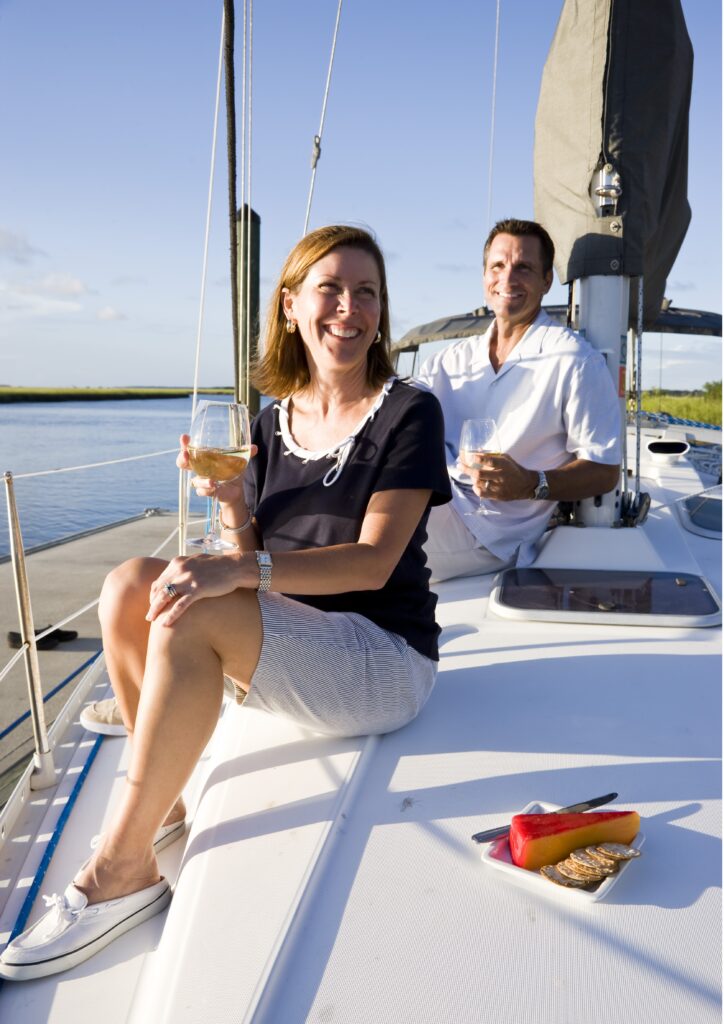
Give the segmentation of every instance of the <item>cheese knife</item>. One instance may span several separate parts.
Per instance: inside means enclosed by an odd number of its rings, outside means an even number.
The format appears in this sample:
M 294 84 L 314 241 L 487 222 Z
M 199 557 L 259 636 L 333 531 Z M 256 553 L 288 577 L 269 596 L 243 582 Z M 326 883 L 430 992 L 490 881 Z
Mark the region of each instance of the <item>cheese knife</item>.
M 558 814 L 563 813 L 577 813 L 586 811 L 613 801 L 619 795 L 614 792 L 572 805 L 563 807 L 552 813 Z M 510 830 L 510 824 L 474 834 L 471 838 L 478 843 L 486 843 L 501 838 L 508 837 Z

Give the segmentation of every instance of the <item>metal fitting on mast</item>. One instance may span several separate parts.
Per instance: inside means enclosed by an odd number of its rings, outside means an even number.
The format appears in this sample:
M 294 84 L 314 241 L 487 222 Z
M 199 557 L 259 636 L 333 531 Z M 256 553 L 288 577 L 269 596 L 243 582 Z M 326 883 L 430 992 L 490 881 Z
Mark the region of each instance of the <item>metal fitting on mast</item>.
M 595 170 L 590 185 L 589 193 L 595 210 L 598 217 L 607 217 L 617 215 L 618 202 L 622 194 L 621 176 L 612 163 L 607 162 Z

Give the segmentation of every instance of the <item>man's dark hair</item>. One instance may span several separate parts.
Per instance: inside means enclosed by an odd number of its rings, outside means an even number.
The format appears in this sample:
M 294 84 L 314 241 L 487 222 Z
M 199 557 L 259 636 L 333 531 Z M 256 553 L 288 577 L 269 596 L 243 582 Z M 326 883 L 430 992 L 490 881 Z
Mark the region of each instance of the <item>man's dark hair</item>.
M 485 267 L 492 242 L 496 236 L 503 233 L 518 237 L 525 236 L 537 237 L 540 242 L 543 260 L 543 271 L 545 275 L 552 271 L 555 252 L 554 244 L 550 236 L 543 226 L 536 222 L 511 218 L 498 221 L 491 230 L 485 243 L 483 257 L 483 266 Z

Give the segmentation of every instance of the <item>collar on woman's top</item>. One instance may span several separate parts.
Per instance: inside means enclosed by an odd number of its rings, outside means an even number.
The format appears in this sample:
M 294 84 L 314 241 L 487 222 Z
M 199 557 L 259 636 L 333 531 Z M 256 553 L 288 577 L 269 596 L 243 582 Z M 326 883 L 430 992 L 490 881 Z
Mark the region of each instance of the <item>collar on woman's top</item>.
M 317 451 L 310 451 L 298 445 L 291 434 L 288 408 L 290 397 L 285 398 L 279 403 L 275 403 L 274 407 L 278 412 L 279 429 L 274 433 L 282 438 L 285 456 L 294 455 L 306 463 L 326 458 L 334 460 L 334 464 L 325 475 L 322 482 L 325 487 L 333 485 L 341 474 L 349 458 L 357 436 L 368 422 L 376 415 L 397 378 L 392 376 L 385 383 L 371 408 L 348 435 L 340 442 L 331 448 Z

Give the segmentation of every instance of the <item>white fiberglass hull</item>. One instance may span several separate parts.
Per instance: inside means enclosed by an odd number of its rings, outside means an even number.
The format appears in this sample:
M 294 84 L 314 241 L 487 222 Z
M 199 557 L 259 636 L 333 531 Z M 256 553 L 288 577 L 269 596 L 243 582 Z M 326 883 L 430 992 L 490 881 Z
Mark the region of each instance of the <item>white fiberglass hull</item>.
M 720 1019 L 720 810 L 721 636 L 719 628 L 528 621 L 493 617 L 487 605 L 492 579 L 477 577 L 440 585 L 441 659 L 438 684 L 420 718 L 403 730 L 383 737 L 333 741 L 229 704 L 187 795 L 194 814 L 187 840 L 163 852 L 160 867 L 177 885 L 169 912 L 120 938 L 93 960 L 65 975 L 0 989 L 0 1017 L 15 1022 L 94 1020 L 146 1022 L 253 1021 L 267 1024 L 333 1021 L 348 1024 L 531 1021 L 548 1024 L 569 1020 L 609 1023 L 612 1019 L 716 1021 Z M 646 837 L 643 853 L 605 900 L 593 904 L 552 886 L 522 887 L 483 863 L 471 833 L 503 823 L 532 800 L 566 804 L 613 790 L 620 794 L 614 806 L 638 809 Z M 641 532 L 649 552 L 695 564 L 721 594 L 721 542 L 684 532 L 671 501 L 696 487 L 691 466 L 645 469 L 653 509 Z M 125 743 L 104 741 L 49 870 L 43 892 L 61 891 L 105 817 L 123 778 Z M 611 531 L 583 530 L 594 552 Z

